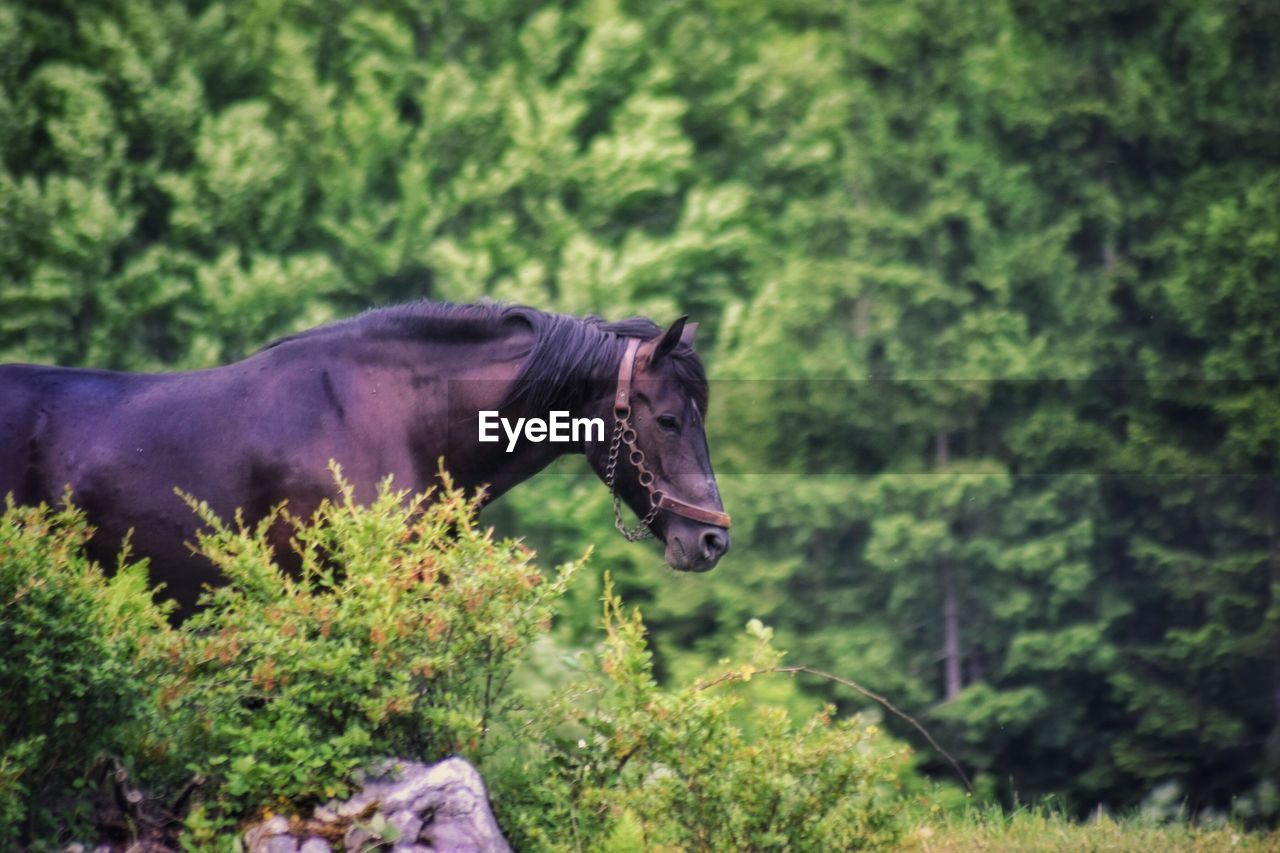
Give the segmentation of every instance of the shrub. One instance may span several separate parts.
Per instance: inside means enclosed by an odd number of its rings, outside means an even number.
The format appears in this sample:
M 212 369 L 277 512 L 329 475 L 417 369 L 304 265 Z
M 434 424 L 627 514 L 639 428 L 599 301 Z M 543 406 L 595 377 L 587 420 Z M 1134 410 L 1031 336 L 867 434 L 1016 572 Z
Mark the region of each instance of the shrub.
M 478 505 L 454 488 L 412 498 L 384 483 L 370 506 L 356 505 L 351 487 L 339 481 L 339 497 L 303 521 L 279 509 L 255 525 L 222 522 L 203 503 L 190 502 L 206 526 L 198 546 L 223 572 L 227 583 L 205 594 L 202 611 L 171 629 L 145 586 L 144 566 L 122 563 L 110 580 L 82 555 L 91 532 L 78 512 L 9 508 L 0 521 L 0 640 L 7 651 L 0 670 L 0 846 L 64 839 L 89 802 L 88 771 L 103 750 L 118 758 L 157 809 L 173 808 L 175 794 L 199 780 L 183 840 L 187 847 L 231 849 L 240 823 L 268 809 L 291 812 L 348 792 L 359 769 L 385 756 L 429 762 L 458 752 L 482 764 L 501 822 L 519 849 L 837 849 L 891 843 L 899 836 L 894 816 L 906 751 L 855 719 L 832 722 L 829 710 L 797 725 L 785 712 L 744 702 L 743 684 L 779 663 L 767 628 L 754 624 L 751 661 L 675 690 L 656 685 L 639 613 L 627 615 L 607 582 L 604 597 L 604 645 L 572 686 L 520 708 L 506 682 L 532 642 L 548 632 L 554 607 L 578 564 L 569 564 L 548 582 L 518 542 L 499 541 L 473 521 Z M 300 568 L 285 572 L 276 543 L 289 539 Z
M 500 818 L 518 849 L 838 850 L 895 843 L 899 833 L 895 813 L 901 802 L 899 775 L 905 771 L 909 752 L 855 717 L 833 722 L 830 708 L 797 726 L 783 709 L 745 705 L 735 687 L 776 666 L 780 656 L 770 645 L 771 631 L 753 623 L 756 646 L 752 661 L 671 691 L 655 684 L 640 614 L 624 615 L 620 601 L 607 583 L 604 599 L 605 640 L 593 678 L 581 680 L 527 720 L 526 727 L 540 733 L 520 739 L 540 745 L 493 757 L 491 781 Z
M 473 521 L 479 505 L 451 487 L 431 498 L 392 491 L 387 482 L 369 507 L 356 505 L 350 485 L 340 484 L 340 499 L 326 503 L 305 523 L 278 511 L 252 527 L 224 524 L 204 504 L 192 504 L 208 527 L 199 548 L 219 566 L 229 582 L 205 595 L 203 608 L 164 646 L 151 646 L 151 661 L 163 670 L 158 705 L 171 784 L 178 769 L 204 776 L 205 800 L 192 824 L 206 827 L 206 835 L 188 838 L 194 844 L 265 804 L 293 808 L 347 792 L 355 771 L 379 756 L 431 762 L 455 752 L 480 759 L 509 674 L 529 641 L 549 628 L 553 607 L 574 568 L 571 564 L 549 583 L 531 562 L 532 553 L 516 541 L 496 541 Z M 290 525 L 302 568 L 295 574 L 282 570 L 271 543 L 281 524 Z
M 168 630 L 163 609 L 154 604 L 148 590 L 145 565 L 121 562 L 110 579 L 83 553 L 92 531 L 78 510 L 16 507 L 9 500 L 0 519 L 0 702 L 0 849 L 51 837 L 82 822 L 84 806 L 73 790 L 83 786 L 99 752 L 120 750 L 131 737 L 130 728 L 148 711 L 148 682 L 136 661 L 137 655 Z

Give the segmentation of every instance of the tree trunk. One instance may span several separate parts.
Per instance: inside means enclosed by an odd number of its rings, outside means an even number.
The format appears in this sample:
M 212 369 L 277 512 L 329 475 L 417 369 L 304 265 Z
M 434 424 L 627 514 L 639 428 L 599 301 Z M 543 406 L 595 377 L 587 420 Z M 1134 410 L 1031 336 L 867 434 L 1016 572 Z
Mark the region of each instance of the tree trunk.
M 1265 482 L 1265 499 L 1263 503 L 1263 511 L 1265 515 L 1268 540 L 1268 559 L 1272 592 L 1273 596 L 1280 590 L 1280 529 L 1280 509 L 1275 482 L 1269 477 Z M 1280 770 L 1280 664 L 1274 668 L 1274 681 L 1272 689 L 1273 715 L 1272 729 L 1267 738 L 1264 747 L 1264 771 L 1273 774 Z M 1276 648 L 1275 660 L 1280 660 L 1280 648 Z M 1275 609 L 1277 605 L 1273 600 L 1271 610 Z
M 962 689 L 961 656 L 958 621 L 958 610 L 954 568 L 949 561 L 943 563 L 942 574 L 944 601 L 943 605 L 944 635 L 943 656 L 945 664 L 945 700 L 950 701 L 956 698 Z
M 963 688 L 961 650 L 959 631 L 959 610 L 955 568 L 950 559 L 943 557 L 941 565 L 941 575 L 943 591 L 943 648 L 942 653 L 945 669 L 945 702 L 956 699 Z M 940 429 L 936 436 L 936 468 L 941 472 L 949 463 L 949 432 Z

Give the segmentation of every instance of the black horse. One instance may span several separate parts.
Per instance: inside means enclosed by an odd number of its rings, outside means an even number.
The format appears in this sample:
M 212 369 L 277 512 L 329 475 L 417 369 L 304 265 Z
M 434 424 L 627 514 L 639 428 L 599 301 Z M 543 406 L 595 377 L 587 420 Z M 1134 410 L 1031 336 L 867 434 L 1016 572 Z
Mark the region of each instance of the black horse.
M 152 581 L 163 583 L 184 613 L 192 610 L 203 585 L 218 582 L 217 570 L 190 548 L 200 523 L 174 490 L 196 495 L 226 519 L 239 508 L 252 523 L 282 502 L 303 518 L 336 492 L 328 461 L 337 460 L 360 501 L 372 500 L 379 482 L 391 474 L 396 486 L 422 492 L 436 484 L 441 462 L 459 485 L 495 498 L 565 453 L 584 453 L 592 467 L 666 545 L 666 560 L 675 570 L 704 571 L 713 567 L 729 547 L 728 528 L 708 456 L 703 426 L 709 386 L 692 344 L 693 325 L 679 319 L 665 331 L 642 317 L 615 323 L 550 314 L 524 307 L 419 303 L 380 310 L 278 340 L 242 362 L 191 373 L 142 374 L 24 365 L 0 365 L 0 492 L 23 504 L 59 503 L 67 489 L 98 530 L 90 549 L 107 564 L 131 529 L 133 554 L 151 559 Z M 480 418 L 547 418 L 556 411 L 603 422 L 568 442 L 539 441 L 533 432 L 518 441 L 480 441 Z

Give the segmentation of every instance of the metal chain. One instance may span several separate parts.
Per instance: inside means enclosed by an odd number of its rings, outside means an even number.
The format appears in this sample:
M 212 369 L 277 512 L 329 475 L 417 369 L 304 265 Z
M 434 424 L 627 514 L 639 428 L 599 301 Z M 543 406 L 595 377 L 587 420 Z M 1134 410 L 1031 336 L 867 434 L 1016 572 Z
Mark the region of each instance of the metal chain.
M 615 425 L 608 458 L 605 481 L 612 495 L 616 529 L 630 542 L 640 541 L 655 536 L 649 526 L 655 519 L 659 511 L 662 492 L 653 487 L 654 476 L 645 463 L 645 454 L 636 446 L 636 434 L 630 423 L 630 406 L 615 411 Z M 623 521 L 620 496 L 615 489 L 616 470 L 620 448 L 624 442 L 629 449 L 628 460 L 636 468 L 640 484 L 648 490 L 651 508 L 638 527 L 628 529 Z

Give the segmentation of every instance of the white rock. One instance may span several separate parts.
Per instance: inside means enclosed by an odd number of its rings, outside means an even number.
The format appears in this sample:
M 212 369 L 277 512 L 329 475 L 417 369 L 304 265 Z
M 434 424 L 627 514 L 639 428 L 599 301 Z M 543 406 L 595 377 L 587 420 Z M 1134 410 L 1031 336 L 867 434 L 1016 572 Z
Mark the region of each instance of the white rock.
M 258 825 L 247 831 L 244 838 L 246 850 L 250 853 L 279 853 L 275 850 L 269 850 L 268 842 L 277 836 L 283 835 L 289 831 L 289 821 L 283 816 L 276 816 Z M 296 849 L 296 841 L 294 841 L 294 849 Z
M 396 845 L 411 845 L 417 841 L 423 827 L 423 819 L 412 811 L 408 810 L 403 810 L 392 813 L 388 818 L 388 823 L 397 829 Z

